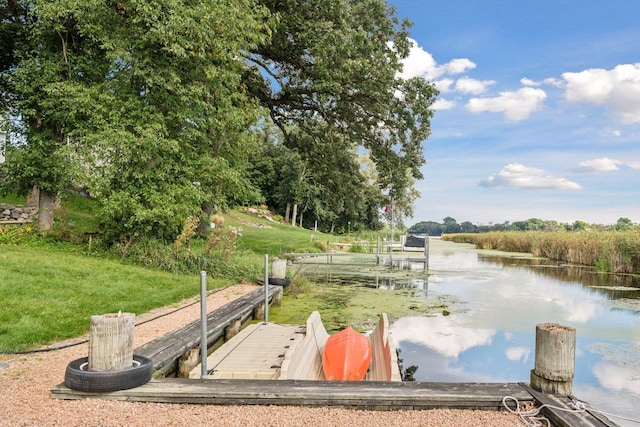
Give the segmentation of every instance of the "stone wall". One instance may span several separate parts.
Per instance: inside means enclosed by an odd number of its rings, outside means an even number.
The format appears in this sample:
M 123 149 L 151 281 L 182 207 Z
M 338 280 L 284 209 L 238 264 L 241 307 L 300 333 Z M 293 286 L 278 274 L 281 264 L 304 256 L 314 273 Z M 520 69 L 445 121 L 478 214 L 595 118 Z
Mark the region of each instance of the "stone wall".
M 33 207 L 17 207 L 10 205 L 4 204 L 0 204 L 0 223 L 5 222 L 17 222 L 21 223 L 26 222 L 31 222 L 35 217 L 37 212 L 37 208 Z

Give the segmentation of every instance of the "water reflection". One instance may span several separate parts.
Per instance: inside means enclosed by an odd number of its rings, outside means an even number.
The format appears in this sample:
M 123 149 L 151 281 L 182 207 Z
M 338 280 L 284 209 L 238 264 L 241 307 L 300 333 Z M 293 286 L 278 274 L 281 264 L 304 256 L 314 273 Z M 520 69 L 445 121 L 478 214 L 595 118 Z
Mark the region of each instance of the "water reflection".
M 501 256 L 480 254 L 479 259 L 483 262 L 500 266 L 517 266 L 526 268 L 536 274 L 545 276 L 568 282 L 576 282 L 588 287 L 593 288 L 595 292 L 602 293 L 612 299 L 625 298 L 640 298 L 640 276 L 636 275 L 622 275 L 597 272 L 591 267 L 572 265 L 565 264 L 548 260 L 520 258 L 513 258 Z
M 421 317 L 404 317 L 397 320 L 393 323 L 392 332 L 395 340 L 417 344 L 424 346 L 448 358 L 458 358 L 460 354 L 473 347 L 490 345 L 497 331 L 490 329 L 472 329 L 456 324 L 451 317 L 437 317 L 433 318 Z
M 529 382 L 530 371 L 534 366 L 535 344 L 535 326 L 540 323 L 557 323 L 576 328 L 577 336 L 574 394 L 608 412 L 637 418 L 640 401 L 640 277 L 599 274 L 589 268 L 565 265 L 528 256 L 500 256 L 494 252 L 476 250 L 469 245 L 462 245 L 432 240 L 428 269 L 413 260 L 404 261 L 394 255 L 394 269 L 387 264 L 358 268 L 327 265 L 315 273 L 322 279 L 348 286 L 368 287 L 391 291 L 410 288 L 423 290 L 422 298 L 430 299 L 449 296 L 451 316 L 438 314 L 392 318 L 391 335 L 399 348 L 404 367 L 418 366 L 413 376 L 417 381 L 474 382 Z M 619 419 L 614 419 L 620 426 L 635 425 Z M 465 309 L 457 310 L 455 304 L 463 305 Z

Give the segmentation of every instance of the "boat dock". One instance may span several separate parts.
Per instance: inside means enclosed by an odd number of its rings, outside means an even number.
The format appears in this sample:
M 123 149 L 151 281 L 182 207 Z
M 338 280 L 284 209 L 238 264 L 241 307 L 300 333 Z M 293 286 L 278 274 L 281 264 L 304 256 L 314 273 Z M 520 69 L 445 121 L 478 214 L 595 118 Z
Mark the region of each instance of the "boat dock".
M 207 358 L 207 378 L 200 378 L 201 366 L 191 366 L 190 378 L 171 378 L 186 359 L 195 354 L 200 341 L 200 319 L 133 350 L 135 354 L 144 355 L 152 359 L 155 372 L 154 378 L 144 385 L 130 389 L 101 393 L 72 390 L 61 384 L 51 389 L 51 398 L 71 400 L 93 398 L 123 401 L 234 405 L 292 405 L 316 407 L 328 406 L 382 410 L 404 410 L 445 408 L 460 409 L 505 410 L 503 400 L 508 395 L 521 403 L 552 404 L 569 408 L 571 399 L 539 393 L 522 383 L 437 383 L 401 381 L 395 351 L 387 335 L 388 319 L 383 314 L 377 327 L 369 337 L 373 352 L 372 366 L 364 382 L 328 381 L 323 379 L 320 351 L 328 336 L 317 312 L 312 313 L 306 325 L 283 326 L 270 323 L 248 323 L 264 314 L 265 290 L 258 289 L 207 314 L 208 329 L 207 344 L 212 347 L 225 342 Z M 605 417 L 588 411 L 566 412 L 545 407 L 544 413 L 556 426 L 613 427 L 617 425 Z M 270 286 L 268 290 L 268 303 L 277 304 L 282 296 L 282 287 Z
M 304 325 L 280 325 L 272 323 L 259 323 L 250 325 L 207 357 L 207 378 L 214 379 L 257 379 L 262 380 L 279 378 L 282 364 L 289 349 L 295 347 L 298 342 L 302 340 L 304 333 Z M 190 378 L 201 378 L 201 366 L 197 365 L 189 374 Z

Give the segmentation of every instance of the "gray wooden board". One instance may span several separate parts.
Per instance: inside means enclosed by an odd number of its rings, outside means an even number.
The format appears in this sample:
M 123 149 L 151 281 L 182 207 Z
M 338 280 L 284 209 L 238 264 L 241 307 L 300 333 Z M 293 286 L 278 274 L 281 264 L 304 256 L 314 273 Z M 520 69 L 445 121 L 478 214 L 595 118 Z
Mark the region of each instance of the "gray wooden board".
M 541 413 L 544 415 L 557 427 L 618 427 L 618 425 L 603 415 L 587 411 L 577 412 L 554 409 L 558 407 L 569 409 L 574 409 L 570 405 L 573 400 L 569 397 L 545 394 L 537 391 L 526 385 L 522 384 L 525 389 L 531 394 L 538 404 L 537 406 L 550 405 L 543 407 Z
M 134 354 L 145 356 L 151 358 L 154 365 L 154 369 L 163 372 L 174 370 L 178 359 L 186 352 L 200 345 L 201 333 L 201 321 L 198 319 L 186 325 L 134 349 Z M 239 319 L 244 322 L 252 317 L 254 308 L 264 302 L 264 289 L 257 289 L 207 314 L 207 342 L 209 346 L 223 336 L 225 328 L 232 322 Z M 274 295 L 283 290 L 278 286 L 269 286 L 268 299 L 272 300 Z
M 51 390 L 51 397 L 61 399 L 75 399 L 96 398 L 116 400 L 169 403 L 218 404 L 268 405 L 325 406 L 355 407 L 363 409 L 375 409 L 384 410 L 449 408 L 498 410 L 503 409 L 502 400 L 504 396 L 512 396 L 521 401 L 533 401 L 532 397 L 521 385 L 513 383 L 437 383 L 415 382 L 355 382 L 276 380 L 213 380 L 165 378 L 152 380 L 147 384 L 133 389 L 107 393 L 90 393 L 73 391 L 61 385 Z

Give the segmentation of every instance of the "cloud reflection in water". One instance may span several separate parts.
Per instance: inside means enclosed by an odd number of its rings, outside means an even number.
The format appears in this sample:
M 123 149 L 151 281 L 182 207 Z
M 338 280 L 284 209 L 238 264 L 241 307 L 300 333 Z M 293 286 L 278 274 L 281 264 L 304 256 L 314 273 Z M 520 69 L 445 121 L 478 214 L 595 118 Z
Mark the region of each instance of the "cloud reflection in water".
M 391 328 L 392 337 L 396 342 L 407 341 L 423 345 L 436 351 L 446 357 L 456 358 L 465 351 L 473 347 L 490 345 L 497 330 L 487 329 L 473 329 L 455 324 L 450 317 L 403 317 L 394 322 Z

